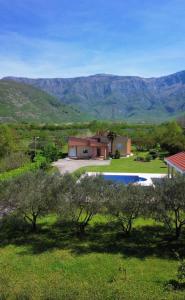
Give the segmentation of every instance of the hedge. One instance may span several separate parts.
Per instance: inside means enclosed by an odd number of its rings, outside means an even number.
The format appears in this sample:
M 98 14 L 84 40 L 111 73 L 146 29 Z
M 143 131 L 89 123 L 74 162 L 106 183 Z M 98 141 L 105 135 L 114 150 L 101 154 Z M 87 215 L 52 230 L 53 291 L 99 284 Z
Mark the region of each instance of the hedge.
M 1 181 L 10 179 L 14 177 L 18 176 L 28 171 L 35 170 L 39 168 L 40 168 L 40 163 L 36 162 L 32 163 L 29 163 L 19 168 L 9 171 L 2 173 L 0 173 L 0 179 Z

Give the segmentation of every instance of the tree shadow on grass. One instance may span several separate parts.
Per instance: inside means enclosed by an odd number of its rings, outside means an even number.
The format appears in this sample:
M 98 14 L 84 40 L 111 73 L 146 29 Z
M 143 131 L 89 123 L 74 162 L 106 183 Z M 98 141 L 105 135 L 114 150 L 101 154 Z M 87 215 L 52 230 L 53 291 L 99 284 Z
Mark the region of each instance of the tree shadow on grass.
M 176 251 L 180 254 L 184 252 L 185 241 L 183 240 L 175 241 L 169 236 L 164 227 L 160 226 L 144 226 L 133 230 L 130 236 L 125 236 L 120 230 L 120 228 L 116 222 L 111 222 L 106 224 L 98 223 L 88 227 L 86 233 L 82 236 L 77 235 L 77 229 L 69 222 L 56 222 L 56 223 L 47 227 L 45 223 L 41 225 L 36 233 L 30 233 L 27 228 L 24 232 L 20 231 L 4 231 L 1 227 L 0 240 L 0 247 L 3 247 L 7 245 L 12 244 L 19 246 L 28 246 L 25 250 L 19 253 L 20 255 L 25 254 L 38 254 L 56 249 L 70 250 L 73 255 L 83 255 L 91 253 L 108 253 L 115 254 L 119 253 L 126 257 L 136 257 L 142 259 L 144 259 L 150 256 L 154 256 L 167 259 L 174 258 L 173 252 Z
M 165 283 L 165 288 L 168 292 L 169 290 L 184 291 L 185 289 L 185 282 L 180 282 L 176 280 L 173 279 L 168 281 Z

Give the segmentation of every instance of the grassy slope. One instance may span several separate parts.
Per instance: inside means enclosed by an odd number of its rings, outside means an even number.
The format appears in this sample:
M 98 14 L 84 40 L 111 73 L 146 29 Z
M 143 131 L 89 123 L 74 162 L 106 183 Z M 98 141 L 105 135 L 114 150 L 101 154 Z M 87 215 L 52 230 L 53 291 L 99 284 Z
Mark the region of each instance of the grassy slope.
M 6 81 L 0 80 L 0 120 L 5 121 L 17 121 L 40 122 L 52 122 L 59 123 L 67 121 L 81 121 L 86 119 L 86 116 L 80 113 L 79 110 L 70 106 L 63 104 L 53 97 L 42 91 L 29 85 L 18 83 L 11 81 Z
M 25 236 L 17 237 L 15 233 L 8 240 L 8 232 L 4 241 L 0 247 L 0 271 L 0 283 L 0 294 L 9 296 L 1 299 L 66 299 L 64 300 L 73 299 L 94 299 L 98 300 L 107 299 L 151 299 L 184 299 L 184 291 L 169 291 L 165 289 L 166 282 L 176 277 L 177 263 L 173 258 L 172 251 L 173 245 L 168 245 L 163 236 L 164 232 L 162 228 L 154 231 L 154 225 L 157 226 L 153 221 L 147 220 L 139 220 L 137 225 L 133 234 L 134 238 L 124 238 L 119 232 L 119 228 L 115 226 L 106 224 L 105 218 L 97 216 L 89 228 L 85 237 L 80 239 L 66 227 L 57 225 L 54 217 L 46 218 L 42 220 L 42 230 L 36 234 L 25 234 Z M 4 235 L 1 231 L 0 237 Z
M 79 169 L 79 171 L 83 171 L 102 172 L 119 172 L 138 173 L 167 173 L 167 168 L 163 161 L 157 159 L 150 162 L 142 162 L 134 161 L 134 155 L 133 157 L 118 159 L 119 160 L 114 159 L 112 160 L 110 165 L 108 166 L 101 166 L 87 167 Z

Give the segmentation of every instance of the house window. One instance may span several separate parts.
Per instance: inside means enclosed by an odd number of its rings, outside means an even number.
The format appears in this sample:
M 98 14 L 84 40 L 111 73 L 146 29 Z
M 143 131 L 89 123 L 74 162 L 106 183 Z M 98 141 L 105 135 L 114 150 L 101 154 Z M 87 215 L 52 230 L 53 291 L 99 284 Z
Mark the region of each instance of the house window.
M 121 150 L 123 149 L 123 144 L 119 143 L 116 145 L 116 149 L 120 151 Z
M 88 149 L 85 149 L 84 147 L 83 152 L 85 154 L 87 154 L 88 153 Z

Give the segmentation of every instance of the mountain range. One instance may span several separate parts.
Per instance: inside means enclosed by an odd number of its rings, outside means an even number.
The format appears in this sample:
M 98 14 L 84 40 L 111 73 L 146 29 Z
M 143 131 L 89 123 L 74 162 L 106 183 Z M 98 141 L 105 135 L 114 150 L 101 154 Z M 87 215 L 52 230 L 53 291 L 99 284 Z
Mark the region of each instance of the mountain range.
M 26 84 L 14 82 L 15 81 L 0 80 L 0 122 L 13 122 L 17 121 L 32 122 L 41 123 L 39 122 L 47 123 L 60 123 L 68 121 L 77 121 L 86 120 L 86 116 L 80 112 L 77 108 L 61 103 L 58 99 L 39 89 Z
M 13 77 L 9 77 L 3 78 L 1 82 L 5 80 L 17 82 L 35 87 L 55 97 L 62 103 L 74 107 L 78 107 L 80 111 L 95 119 L 127 120 L 134 121 L 161 121 L 173 118 L 185 112 L 185 70 L 177 73 L 166 76 L 155 78 L 143 78 L 135 76 L 120 76 L 103 74 L 99 74 L 85 77 L 69 78 L 43 78 L 37 79 Z

